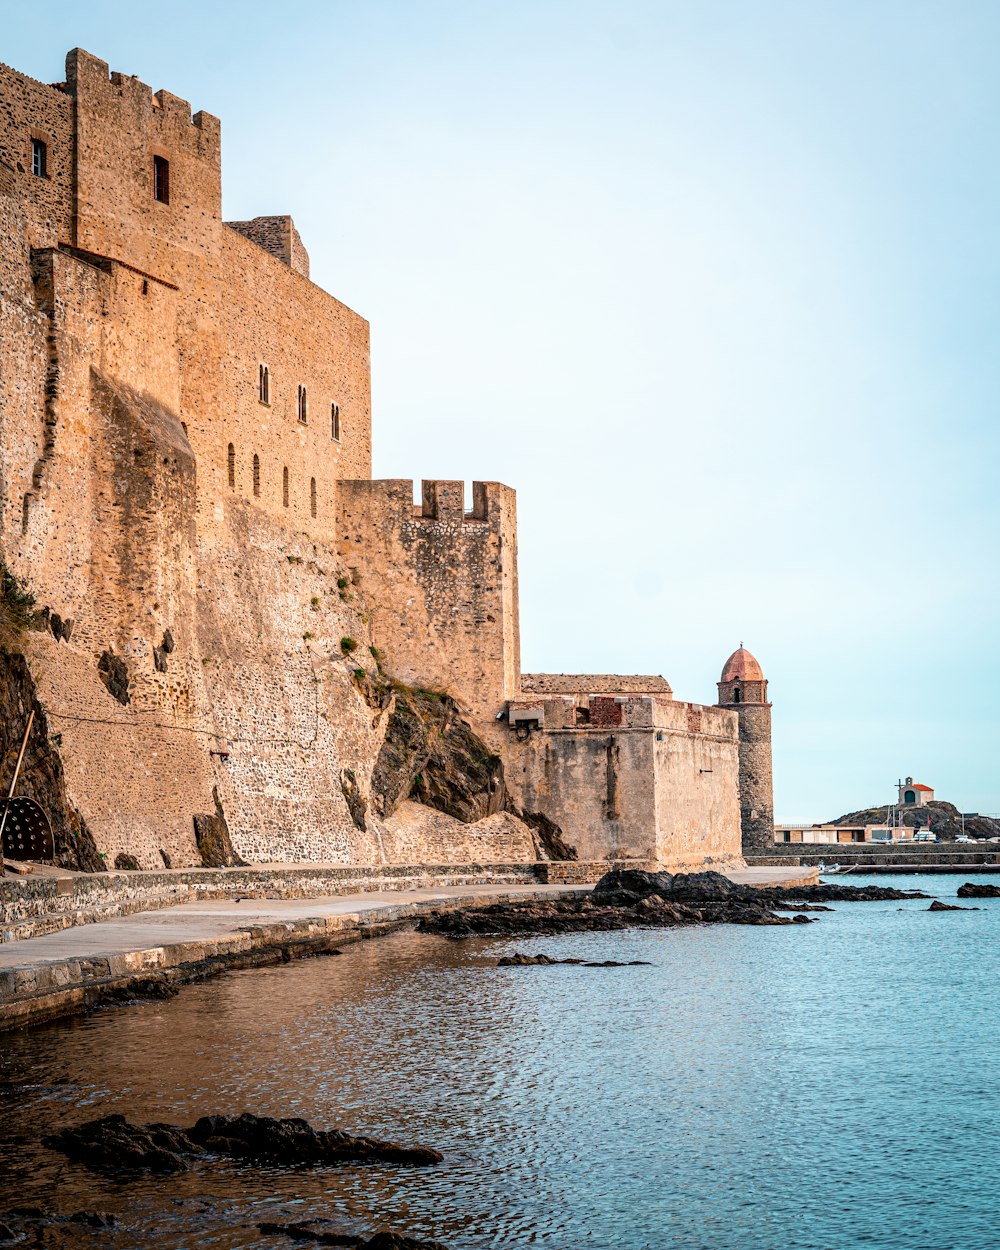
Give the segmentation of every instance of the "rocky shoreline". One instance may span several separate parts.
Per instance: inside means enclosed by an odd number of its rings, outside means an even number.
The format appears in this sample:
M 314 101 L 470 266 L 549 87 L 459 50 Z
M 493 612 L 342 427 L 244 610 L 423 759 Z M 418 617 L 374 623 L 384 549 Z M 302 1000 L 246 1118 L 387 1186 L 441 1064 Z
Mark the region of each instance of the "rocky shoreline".
M 418 931 L 456 938 L 539 935 L 638 928 L 664 928 L 708 924 L 781 925 L 810 923 L 807 911 L 830 911 L 830 902 L 907 900 L 931 898 L 924 893 L 877 886 L 814 885 L 763 889 L 737 884 L 716 871 L 691 874 L 650 873 L 634 869 L 607 873 L 584 898 L 503 902 L 478 908 L 431 912 L 417 923 Z

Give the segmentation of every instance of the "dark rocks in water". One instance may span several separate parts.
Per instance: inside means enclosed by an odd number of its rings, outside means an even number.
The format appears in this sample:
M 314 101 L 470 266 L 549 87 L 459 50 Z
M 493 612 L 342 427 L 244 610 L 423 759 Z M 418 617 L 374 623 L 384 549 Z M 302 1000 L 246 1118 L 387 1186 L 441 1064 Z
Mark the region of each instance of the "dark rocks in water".
M 67 1215 L 58 1215 L 34 1207 L 12 1208 L 0 1217 L 0 1244 L 13 1243 L 35 1247 L 43 1246 L 52 1250 L 73 1250 L 96 1247 L 100 1250 L 106 1243 L 105 1232 L 116 1225 L 115 1217 L 107 1213 L 82 1211 Z
M 924 893 L 879 886 L 852 887 L 839 885 L 758 888 L 734 882 L 714 870 L 689 874 L 650 873 L 639 870 L 615 870 L 603 875 L 589 895 L 576 899 L 503 902 L 481 908 L 430 913 L 419 921 L 418 930 L 457 938 L 617 930 L 633 927 L 669 927 L 713 923 L 777 925 L 810 923 L 809 917 L 800 912 L 823 909 L 822 904 L 838 901 L 904 900 L 930 898 Z M 793 911 L 794 915 L 778 915 L 779 911 Z
M 348 1247 L 357 1250 L 448 1250 L 441 1242 L 413 1238 L 396 1232 L 380 1231 L 369 1238 L 359 1235 L 341 1234 L 323 1231 L 314 1227 L 317 1223 L 329 1223 L 325 1219 L 285 1224 L 266 1222 L 257 1225 L 258 1231 L 270 1235 L 286 1235 L 294 1240 L 326 1245 Z
M 286 1164 L 326 1164 L 346 1162 L 381 1162 L 422 1165 L 440 1162 L 443 1157 L 438 1151 L 424 1146 L 409 1147 L 365 1137 L 356 1137 L 338 1130 L 316 1131 L 302 1118 L 276 1119 L 245 1113 L 239 1116 L 207 1116 L 199 1120 L 189 1132 L 190 1138 L 206 1150 L 248 1160 Z
M 141 1126 L 131 1125 L 122 1115 L 114 1114 L 44 1137 L 43 1144 L 95 1170 L 120 1169 L 166 1173 L 186 1170 L 189 1166 L 188 1157 L 200 1149 L 180 1129 L 170 1125 L 152 1124 Z
M 601 967 L 653 966 L 649 961 L 636 960 L 630 961 L 587 961 L 576 958 L 557 959 L 541 953 L 533 956 L 518 952 L 510 956 L 503 956 L 497 960 L 496 967 L 503 967 L 572 965 L 590 968 Z
M 955 905 L 946 904 L 938 900 L 933 900 L 927 910 L 932 912 L 955 911 L 966 911 L 981 910 L 977 908 L 967 908 Z
M 189 1131 L 167 1124 L 130 1125 L 122 1115 L 111 1115 L 44 1138 L 42 1143 L 96 1170 L 120 1169 L 136 1171 L 171 1172 L 188 1169 L 190 1157 L 207 1153 L 222 1154 L 248 1161 L 285 1165 L 306 1165 L 364 1162 L 423 1165 L 441 1161 L 443 1155 L 429 1147 L 409 1147 L 332 1130 L 314 1130 L 303 1118 L 275 1119 L 245 1113 L 239 1116 L 209 1116 L 201 1118 Z
M 854 887 L 837 884 L 820 883 L 815 885 L 788 887 L 768 887 L 757 889 L 750 887 L 736 887 L 752 890 L 752 893 L 769 901 L 780 899 L 792 901 L 839 902 L 891 901 L 913 899 L 928 899 L 932 896 L 916 890 L 905 890 L 875 885 Z
M 443 1244 L 437 1241 L 412 1238 L 398 1233 L 386 1231 L 379 1231 L 367 1240 L 358 1243 L 359 1250 L 448 1250 Z
M 586 931 L 610 931 L 636 927 L 645 928 L 677 927 L 708 923 L 779 925 L 810 922 L 808 916 L 781 917 L 762 904 L 738 900 L 705 903 L 696 908 L 687 904 L 667 902 L 657 894 L 630 906 L 604 905 L 589 898 L 564 900 L 499 903 L 482 908 L 431 913 L 421 918 L 417 926 L 418 931 L 459 938 L 479 936 L 519 936 L 527 934 L 555 934 Z
M 593 901 L 613 906 L 630 906 L 641 900 L 657 895 L 665 899 L 672 895 L 674 877 L 670 873 L 664 872 L 651 873 L 640 870 L 614 870 L 601 877 L 594 887 L 590 896 Z
M 1000 886 L 988 884 L 966 883 L 957 888 L 957 896 L 964 898 L 1000 898 Z

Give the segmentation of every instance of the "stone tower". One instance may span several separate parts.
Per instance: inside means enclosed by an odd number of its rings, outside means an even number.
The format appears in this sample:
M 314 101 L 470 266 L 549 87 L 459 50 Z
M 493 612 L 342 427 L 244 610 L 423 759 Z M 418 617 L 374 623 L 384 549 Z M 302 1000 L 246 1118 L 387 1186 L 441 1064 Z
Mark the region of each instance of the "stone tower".
M 770 849 L 774 842 L 771 731 L 771 706 L 767 698 L 767 682 L 758 661 L 742 645 L 726 661 L 719 684 L 719 706 L 736 712 L 739 718 L 739 780 L 742 844 L 744 853 Z

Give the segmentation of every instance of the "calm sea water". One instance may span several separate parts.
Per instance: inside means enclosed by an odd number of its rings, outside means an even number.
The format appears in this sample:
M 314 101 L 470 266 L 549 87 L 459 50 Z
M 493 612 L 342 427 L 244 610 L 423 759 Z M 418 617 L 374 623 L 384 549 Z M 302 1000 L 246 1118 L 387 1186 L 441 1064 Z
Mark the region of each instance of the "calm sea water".
M 979 912 L 932 914 L 926 902 L 841 904 L 806 927 L 728 927 L 468 943 L 407 933 L 347 948 L 342 956 L 235 974 L 184 990 L 174 1001 L 120 1008 L 0 1039 L 0 1207 L 31 1202 L 64 1212 L 94 1208 L 119 1212 L 119 1230 L 101 1243 L 110 1247 L 274 1247 L 291 1243 L 256 1233 L 256 1221 L 330 1216 L 345 1232 L 389 1226 L 440 1239 L 455 1250 L 539 1245 L 556 1250 L 845 1250 L 850 1247 L 967 1250 L 1000 1244 L 1000 1205 L 995 1178 L 1000 1102 L 996 1073 L 1000 900 L 975 900 Z M 133 1119 L 191 1124 L 200 1114 L 246 1110 L 438 1146 L 447 1160 L 431 1169 L 344 1168 L 294 1172 L 209 1162 L 177 1177 L 110 1181 L 90 1174 L 37 1144 L 42 1132 L 116 1110 Z M 515 949 L 589 958 L 648 959 L 652 968 L 495 968 L 487 961 Z M 962 876 L 878 878 L 952 901 Z

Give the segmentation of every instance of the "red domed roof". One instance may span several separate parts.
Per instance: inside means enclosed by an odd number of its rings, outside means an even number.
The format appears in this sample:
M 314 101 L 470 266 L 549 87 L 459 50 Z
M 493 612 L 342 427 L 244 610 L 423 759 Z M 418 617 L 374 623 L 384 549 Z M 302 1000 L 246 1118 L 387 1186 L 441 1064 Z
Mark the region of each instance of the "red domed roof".
M 737 680 L 752 681 L 764 681 L 764 676 L 760 665 L 754 656 L 741 645 L 727 660 L 722 672 L 721 681 L 726 682 Z

